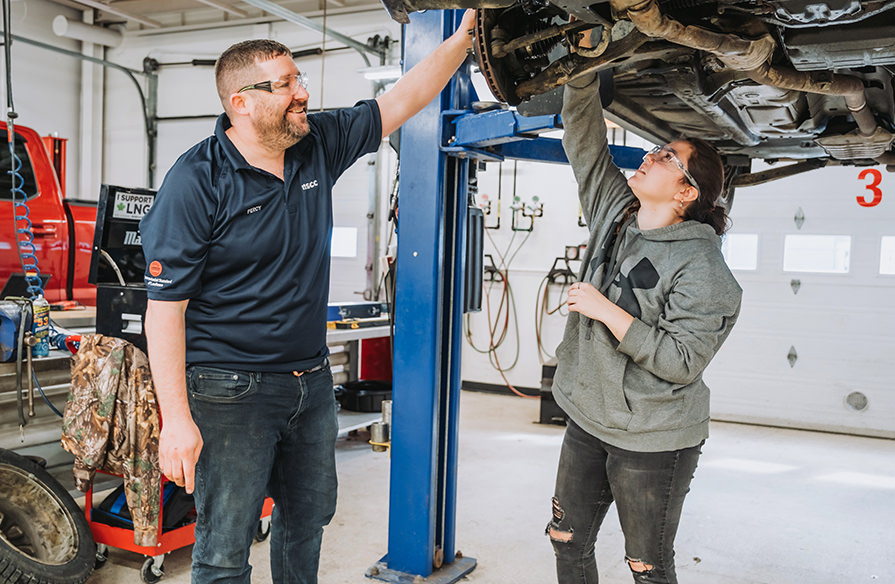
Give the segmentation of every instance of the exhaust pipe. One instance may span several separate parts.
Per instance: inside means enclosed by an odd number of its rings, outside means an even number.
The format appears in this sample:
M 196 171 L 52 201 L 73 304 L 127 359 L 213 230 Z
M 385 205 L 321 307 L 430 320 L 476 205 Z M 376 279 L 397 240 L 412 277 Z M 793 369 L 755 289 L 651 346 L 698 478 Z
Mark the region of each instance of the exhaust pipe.
M 861 134 L 871 136 L 877 131 L 877 125 L 874 116 L 867 106 L 862 81 L 855 77 L 838 74 L 822 76 L 771 65 L 770 61 L 777 44 L 770 35 L 766 34 L 754 40 L 747 40 L 732 34 L 714 32 L 700 27 L 685 25 L 664 15 L 655 0 L 611 0 L 611 7 L 618 12 L 626 12 L 632 23 L 647 36 L 662 38 L 674 43 L 714 54 L 731 69 L 742 71 L 758 83 L 783 89 L 844 97 L 849 110 L 852 114 Z
M 848 108 L 852 115 L 861 133 L 865 136 L 870 136 L 875 133 L 877 126 L 873 114 L 867 106 L 864 91 L 863 82 L 856 77 L 838 74 L 820 76 L 815 74 L 772 66 L 769 61 L 761 64 L 758 68 L 746 71 L 747 75 L 756 82 L 785 89 L 844 97 Z

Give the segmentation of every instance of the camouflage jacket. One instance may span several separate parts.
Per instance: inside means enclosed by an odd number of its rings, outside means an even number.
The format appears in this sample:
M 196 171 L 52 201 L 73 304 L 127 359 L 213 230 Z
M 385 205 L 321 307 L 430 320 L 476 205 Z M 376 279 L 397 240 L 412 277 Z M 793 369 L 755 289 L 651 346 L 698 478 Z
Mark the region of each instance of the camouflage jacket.
M 135 545 L 155 546 L 157 542 L 161 492 L 161 473 L 158 460 L 160 417 L 147 357 L 141 350 L 121 339 L 97 334 L 83 336 L 78 353 L 72 358 L 72 383 L 64 413 L 62 436 L 62 446 L 75 456 L 74 473 L 76 487 L 84 493 L 90 488 L 96 469 L 123 476 L 127 503 L 133 519 Z

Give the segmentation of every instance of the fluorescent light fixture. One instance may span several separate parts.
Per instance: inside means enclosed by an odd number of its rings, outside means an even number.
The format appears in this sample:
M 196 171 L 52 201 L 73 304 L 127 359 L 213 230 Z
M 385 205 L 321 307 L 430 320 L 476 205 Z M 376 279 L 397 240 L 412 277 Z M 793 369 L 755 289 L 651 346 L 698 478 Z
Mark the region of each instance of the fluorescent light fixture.
M 398 65 L 388 65 L 384 66 L 380 66 L 363 68 L 358 70 L 365 79 L 373 81 L 381 81 L 385 82 L 398 80 L 402 75 L 402 68 Z

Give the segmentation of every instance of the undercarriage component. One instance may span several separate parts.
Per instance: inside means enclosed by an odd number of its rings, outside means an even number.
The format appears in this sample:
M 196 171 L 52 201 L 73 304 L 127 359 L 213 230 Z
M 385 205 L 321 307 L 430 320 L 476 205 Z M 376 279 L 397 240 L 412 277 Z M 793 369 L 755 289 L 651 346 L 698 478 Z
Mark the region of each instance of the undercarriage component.
M 827 159 L 810 159 L 803 161 L 758 172 L 741 173 L 736 175 L 730 180 L 729 187 L 742 187 L 759 185 L 776 180 L 793 176 L 827 166 L 831 162 Z
M 664 15 L 661 11 L 656 0 L 637 0 L 633 3 L 629 0 L 612 0 L 613 7 L 620 11 L 625 10 L 636 26 L 647 35 L 660 37 L 672 42 L 714 54 L 731 69 L 745 72 L 758 83 L 775 87 L 828 95 L 839 95 L 844 97 L 847 105 L 862 133 L 869 136 L 877 129 L 873 114 L 867 108 L 863 84 L 857 77 L 835 74 L 826 74 L 820 77 L 788 68 L 772 65 L 770 61 L 777 43 L 767 33 L 754 40 L 747 40 L 732 34 L 716 33 L 700 27 L 686 26 Z
M 892 147 L 895 135 L 881 128 L 876 128 L 875 132 L 869 136 L 857 131 L 851 132 L 846 134 L 829 136 L 817 138 L 816 142 L 822 146 L 832 157 L 841 160 L 864 159 L 876 159 L 882 156 Z
M 806 29 L 787 29 L 782 36 L 783 47 L 793 67 L 799 70 L 826 70 L 891 65 L 895 60 L 895 37 L 892 32 L 895 13 L 889 12 L 856 24 L 843 27 L 821 27 Z
M 477 9 L 474 41 L 480 67 L 495 97 L 511 105 L 518 105 L 524 98 L 517 95 L 516 85 L 536 75 L 550 64 L 549 54 L 561 41 L 567 33 L 574 34 L 576 29 L 588 28 L 587 24 L 580 23 L 562 26 L 553 24 L 556 11 L 548 12 L 540 18 L 532 18 L 521 6 L 503 10 Z M 546 87 L 537 93 L 549 91 L 553 87 Z
M 606 70 L 614 79 L 612 102 L 605 109 L 612 120 L 653 141 L 669 141 L 681 136 L 701 136 L 713 143 L 721 152 L 771 160 L 835 159 L 850 164 L 889 164 L 895 154 L 895 32 L 890 23 L 895 0 L 831 0 L 826 4 L 795 0 L 767 0 L 761 5 L 723 0 L 599 0 L 593 3 L 518 0 L 514 5 L 480 9 L 476 25 L 476 49 L 483 73 L 496 97 L 512 106 L 544 101 L 555 106 L 560 100 L 532 100 L 586 74 Z M 579 47 L 581 33 L 591 34 L 593 48 Z M 417 3 L 436 3 L 440 0 L 410 0 Z M 546 113 L 538 102 L 537 113 Z M 582 23 L 595 32 L 587 33 Z

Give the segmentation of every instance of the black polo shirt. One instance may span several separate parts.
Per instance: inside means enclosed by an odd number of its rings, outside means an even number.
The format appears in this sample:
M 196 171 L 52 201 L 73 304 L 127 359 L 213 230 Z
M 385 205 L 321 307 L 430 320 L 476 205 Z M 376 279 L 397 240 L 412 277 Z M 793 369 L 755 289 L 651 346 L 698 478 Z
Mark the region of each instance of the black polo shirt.
M 152 207 L 141 221 L 140 228 L 147 269 L 144 277 L 149 299 L 165 301 L 189 300 L 186 316 L 186 363 L 209 364 L 261 371 L 304 370 L 318 365 L 328 353 L 326 345 L 326 320 L 330 271 L 330 246 L 332 227 L 332 187 L 340 175 L 362 155 L 376 151 L 381 141 L 381 122 L 378 104 L 370 99 L 347 109 L 308 115 L 310 133 L 285 153 L 284 181 L 248 164 L 224 133 L 231 125 L 226 115 L 220 115 L 213 135 L 184 153 L 166 175 Z

